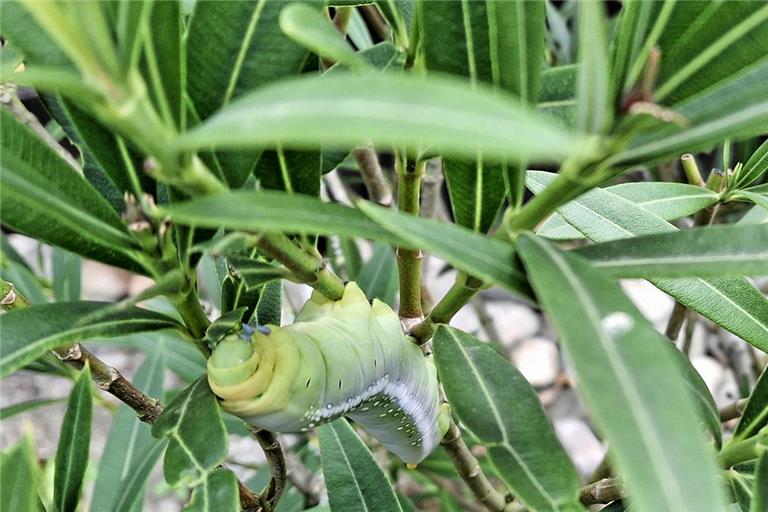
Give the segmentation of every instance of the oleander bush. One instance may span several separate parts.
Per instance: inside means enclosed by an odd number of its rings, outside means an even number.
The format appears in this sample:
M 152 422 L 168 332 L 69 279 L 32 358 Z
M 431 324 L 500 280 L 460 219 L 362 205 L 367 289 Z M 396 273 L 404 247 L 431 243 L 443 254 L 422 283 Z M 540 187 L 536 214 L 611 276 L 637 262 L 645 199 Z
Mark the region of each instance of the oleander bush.
M 178 496 L 188 511 L 275 510 L 399 511 L 418 510 L 705 512 L 768 510 L 768 303 L 765 277 L 768 271 L 768 4 L 755 2 L 329 0 L 325 2 L 171 0 L 57 1 L 9 0 L 0 3 L 2 131 L 1 167 L 2 295 L 0 375 L 40 372 L 72 382 L 55 458 L 39 460 L 32 434 L 4 449 L 0 463 L 1 511 L 148 510 L 158 492 Z M 459 310 L 492 286 L 541 311 L 554 328 L 567 364 L 566 384 L 574 387 L 609 454 L 598 472 L 585 480 L 557 438 L 536 391 L 498 347 L 449 324 Z M 732 333 L 749 352 L 752 378 L 739 382 L 739 400 L 721 411 L 687 356 L 695 324 Z M 150 278 L 152 286 L 114 303 L 80 300 L 81 263 L 87 258 Z M 624 278 L 645 279 L 677 302 L 663 334 L 650 323 L 618 286 Z M 142 366 L 130 379 L 95 356 L 92 348 L 111 343 L 133 349 Z M 50 247 L 51 275 L 18 253 L 7 237 L 16 232 Z M 233 436 L 253 436 L 266 462 L 245 472 L 227 446 Z M 424 258 L 435 258 L 457 277 L 446 294 L 429 297 Z M 102 456 L 96 461 L 90 447 L 94 407 L 115 413 Z M 315 291 L 292 322 L 283 299 L 284 281 L 307 284 Z M 24 412 L 42 417 L 53 400 L 18 401 L 0 411 L 3 420 Z M 151 476 L 162 467 L 164 492 Z

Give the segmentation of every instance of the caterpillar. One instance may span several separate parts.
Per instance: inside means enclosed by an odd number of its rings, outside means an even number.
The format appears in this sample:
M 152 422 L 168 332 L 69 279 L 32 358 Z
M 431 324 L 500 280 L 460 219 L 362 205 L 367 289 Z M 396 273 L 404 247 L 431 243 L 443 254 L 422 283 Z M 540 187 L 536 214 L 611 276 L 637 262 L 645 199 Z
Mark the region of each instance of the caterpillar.
M 377 299 L 370 303 L 354 281 L 346 285 L 341 299 L 333 302 L 315 291 L 299 312 L 294 323 L 284 327 L 269 325 L 245 334 L 227 336 L 218 343 L 207 363 L 209 384 L 225 410 L 238 416 L 255 426 L 277 432 L 303 432 L 343 416 L 349 417 L 407 464 L 418 464 L 436 447 L 448 427 L 448 413 L 440 403 L 435 364 L 402 331 L 398 317 L 389 306 Z

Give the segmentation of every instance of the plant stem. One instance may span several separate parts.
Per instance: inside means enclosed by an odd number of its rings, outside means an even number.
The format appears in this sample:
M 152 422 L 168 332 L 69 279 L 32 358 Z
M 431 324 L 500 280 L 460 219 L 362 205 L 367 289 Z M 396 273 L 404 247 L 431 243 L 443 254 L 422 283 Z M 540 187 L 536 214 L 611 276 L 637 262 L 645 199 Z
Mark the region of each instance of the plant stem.
M 728 405 L 719 410 L 720 422 L 726 422 L 741 416 L 747 404 L 748 399 L 741 399 Z
M 378 155 L 372 146 L 357 147 L 353 152 L 354 156 L 358 164 L 364 184 L 371 200 L 385 207 L 391 207 L 393 203 L 393 198 L 391 188 L 385 177 L 379 162 Z
M 271 480 L 261 494 L 262 499 L 267 501 L 267 510 L 272 510 L 274 506 L 279 500 L 283 493 L 287 481 L 286 462 L 277 436 L 272 432 L 249 425 L 246 427 L 260 445 L 271 468 Z
M 397 247 L 397 256 L 400 290 L 400 303 L 399 315 L 402 320 L 422 319 L 423 315 L 421 303 L 421 265 L 422 253 L 420 249 L 408 249 Z M 420 209 L 420 192 L 421 180 L 425 171 L 426 161 L 411 162 L 404 156 L 398 155 L 396 159 L 396 168 L 398 179 L 398 207 L 400 211 L 418 216 Z
M 111 394 L 124 403 L 134 411 L 140 421 L 150 424 L 157 420 L 163 410 L 163 406 L 158 400 L 148 396 L 123 377 L 119 371 L 103 362 L 79 343 L 75 343 L 70 345 L 53 349 L 61 361 L 79 370 L 83 368 L 87 362 L 90 366 L 93 380 L 99 388 Z M 32 304 L 22 295 L 15 291 L 14 284 L 0 279 L 0 309 L 6 311 L 26 308 Z M 240 493 L 240 501 L 244 510 L 260 510 L 261 506 L 257 496 L 237 479 Z M 278 457 L 273 449 L 267 459 Z M 277 452 L 281 451 L 278 443 Z
M 204 340 L 207 328 L 211 323 L 204 311 L 198 297 L 196 288 L 193 284 L 188 291 L 183 293 L 178 299 L 172 301 L 194 339 L 196 345 L 203 355 L 207 358 L 211 353 L 209 348 Z
M 459 272 L 453 285 L 422 322 L 415 327 L 410 333 L 420 345 L 426 343 L 432 336 L 439 323 L 448 323 L 453 316 L 482 288 L 484 284 L 480 279 Z
M 313 256 L 302 250 L 291 241 L 286 235 L 277 233 L 267 233 L 262 235 L 257 244 L 261 251 L 286 266 L 295 276 L 300 281 L 310 285 L 331 300 L 338 300 L 342 297 L 344 289 L 344 283 L 339 277 L 328 269 L 326 263 L 319 257 Z
M 547 216 L 553 212 L 556 208 L 577 197 L 589 188 L 585 183 L 572 177 L 578 168 L 574 166 L 568 167 L 564 164 L 563 168 L 554 181 L 540 193 L 535 196 L 520 209 L 516 211 L 509 209 L 504 214 L 504 226 L 508 235 L 512 236 L 515 232 L 532 229 Z
M 591 505 L 608 503 L 625 497 L 625 493 L 623 487 L 617 478 L 606 478 L 587 485 L 580 489 L 579 498 L 582 504 L 587 505 Z
M 726 469 L 743 462 L 758 458 L 763 451 L 768 449 L 765 445 L 768 440 L 768 427 L 765 427 L 755 435 L 746 439 L 727 445 L 719 454 L 718 459 L 722 467 Z
M 460 430 L 451 418 L 449 428 L 441 443 L 451 460 L 459 476 L 464 480 L 478 500 L 489 510 L 495 512 L 509 512 L 515 507 L 510 498 L 497 491 L 488 480 L 481 469 L 478 461 L 471 452 L 461 436 Z

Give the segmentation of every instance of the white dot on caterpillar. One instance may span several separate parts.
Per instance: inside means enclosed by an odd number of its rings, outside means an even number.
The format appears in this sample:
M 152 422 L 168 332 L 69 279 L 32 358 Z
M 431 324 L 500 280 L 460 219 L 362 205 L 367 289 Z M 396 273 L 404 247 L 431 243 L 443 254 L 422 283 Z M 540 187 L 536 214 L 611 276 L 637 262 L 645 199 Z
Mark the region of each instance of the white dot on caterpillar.
M 332 409 L 333 406 L 332 403 L 327 403 L 326 405 L 326 409 Z

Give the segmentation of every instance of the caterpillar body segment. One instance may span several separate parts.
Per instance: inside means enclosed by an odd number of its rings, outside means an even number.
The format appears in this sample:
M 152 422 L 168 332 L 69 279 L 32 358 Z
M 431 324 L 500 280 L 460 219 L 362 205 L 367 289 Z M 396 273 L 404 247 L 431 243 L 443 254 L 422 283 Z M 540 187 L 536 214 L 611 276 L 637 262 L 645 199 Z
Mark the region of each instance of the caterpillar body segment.
M 355 283 L 348 283 L 341 300 L 331 301 L 317 293 L 305 304 L 292 325 L 282 327 L 270 325 L 264 332 L 254 331 L 246 340 L 237 335 L 229 335 L 217 345 L 208 363 L 208 379 L 223 408 L 256 426 L 278 432 L 301 432 L 343 416 L 350 417 L 406 463 L 415 464 L 424 459 L 440 441 L 447 427 L 447 413 L 440 405 L 435 365 L 402 331 L 397 315 L 385 304 L 375 299 L 371 305 Z

